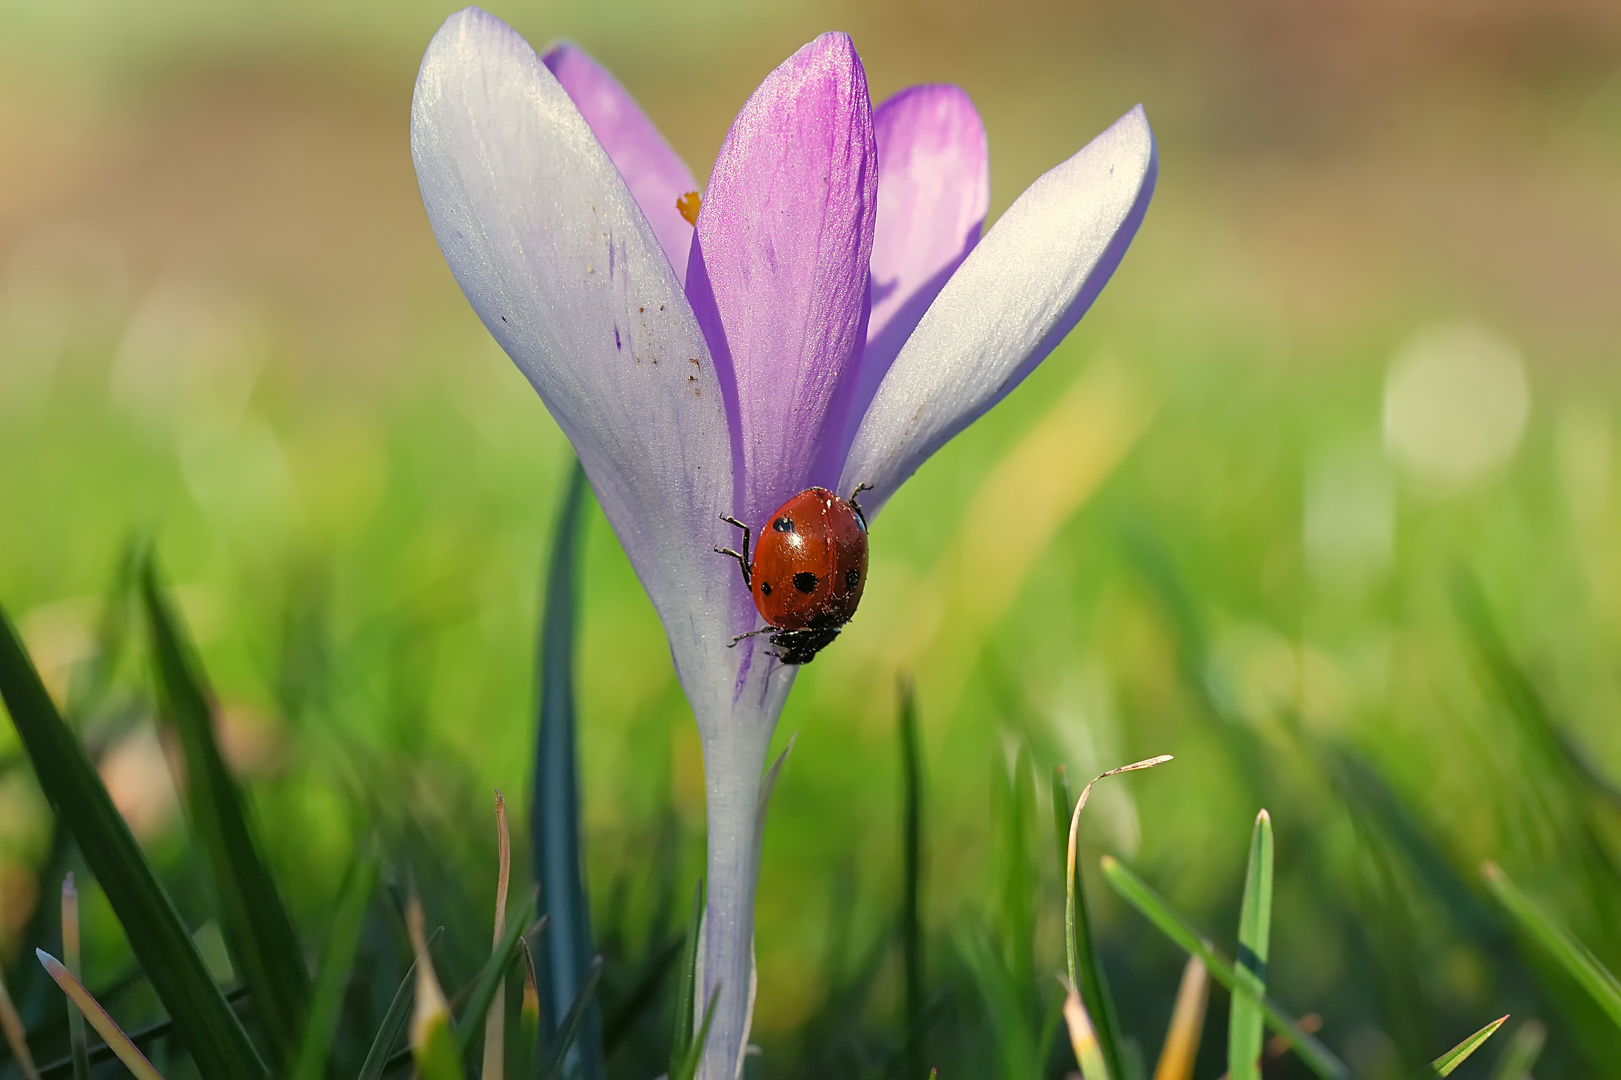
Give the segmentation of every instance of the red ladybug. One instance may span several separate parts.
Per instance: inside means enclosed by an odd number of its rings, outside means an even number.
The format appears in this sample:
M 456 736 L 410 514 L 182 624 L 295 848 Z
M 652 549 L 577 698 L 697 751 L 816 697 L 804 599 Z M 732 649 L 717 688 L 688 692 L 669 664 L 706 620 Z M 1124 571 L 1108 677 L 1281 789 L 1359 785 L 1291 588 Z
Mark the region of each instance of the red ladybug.
M 855 613 L 865 587 L 868 561 L 867 523 L 855 499 L 866 485 L 861 486 L 846 500 L 821 487 L 809 488 L 791 497 L 768 519 L 750 560 L 750 527 L 728 515 L 722 519 L 742 530 L 742 552 L 717 547 L 715 551 L 738 560 L 743 578 L 767 627 L 735 639 L 733 643 L 755 633 L 768 633 L 784 664 L 806 664 L 834 639 Z

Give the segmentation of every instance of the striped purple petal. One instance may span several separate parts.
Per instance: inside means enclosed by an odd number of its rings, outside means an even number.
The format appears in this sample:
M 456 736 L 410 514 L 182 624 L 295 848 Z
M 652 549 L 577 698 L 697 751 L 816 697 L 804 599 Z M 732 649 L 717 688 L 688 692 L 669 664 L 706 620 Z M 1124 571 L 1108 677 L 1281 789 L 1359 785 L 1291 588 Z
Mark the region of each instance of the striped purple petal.
M 814 483 L 830 484 L 837 479 L 837 465 L 813 476 L 836 385 L 863 343 L 877 195 L 877 158 L 865 72 L 848 36 L 829 32 L 803 47 L 766 78 L 735 119 L 712 171 L 699 218 L 686 289 L 724 378 L 729 372 L 733 391 L 728 403 L 736 435 L 737 511 L 743 520 L 758 524 L 789 496 Z M 831 436 L 842 437 L 842 417 Z

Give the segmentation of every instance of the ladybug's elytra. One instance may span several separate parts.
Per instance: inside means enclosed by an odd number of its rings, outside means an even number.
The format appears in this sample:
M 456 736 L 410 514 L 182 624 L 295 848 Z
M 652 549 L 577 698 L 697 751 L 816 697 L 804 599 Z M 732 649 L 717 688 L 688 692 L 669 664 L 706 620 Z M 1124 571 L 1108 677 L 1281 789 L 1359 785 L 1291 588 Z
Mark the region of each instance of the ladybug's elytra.
M 867 523 L 855 499 L 866 486 L 861 486 L 846 500 L 821 487 L 809 488 L 791 497 L 768 518 L 750 559 L 750 526 L 727 515 L 722 519 L 742 530 L 742 551 L 716 548 L 717 552 L 736 559 L 767 628 L 740 636 L 735 642 L 756 633 L 768 633 L 784 665 L 806 664 L 834 639 L 855 613 L 865 587 L 868 561 Z

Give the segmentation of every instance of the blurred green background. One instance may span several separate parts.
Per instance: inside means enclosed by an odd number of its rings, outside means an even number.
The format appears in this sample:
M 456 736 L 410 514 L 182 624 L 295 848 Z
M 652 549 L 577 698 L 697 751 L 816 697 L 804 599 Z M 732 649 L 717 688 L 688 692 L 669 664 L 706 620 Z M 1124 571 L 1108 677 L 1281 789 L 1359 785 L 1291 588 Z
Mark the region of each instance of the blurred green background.
M 895 1014 L 899 977 L 887 941 L 899 893 L 898 676 L 916 677 L 924 744 L 930 983 L 951 984 L 964 937 L 1030 925 L 1041 972 L 1059 966 L 1059 876 L 1049 839 L 1045 776 L 1061 761 L 1076 779 L 1157 752 L 1176 763 L 1101 787 L 1082 831 L 1086 853 L 1119 852 L 1230 949 L 1249 821 L 1266 804 L 1280 829 L 1272 987 L 1364 1076 L 1397 1076 L 1504 1011 L 1553 1025 L 1542 1076 L 1621 1075 L 1572 985 L 1507 935 L 1479 884 L 1479 861 L 1497 858 L 1613 966 L 1621 966 L 1621 666 L 1621 480 L 1613 466 L 1621 331 L 1621 7 L 1595 0 L 1190 2 L 564 3 L 492 7 L 536 43 L 572 37 L 615 71 L 702 179 L 736 109 L 769 69 L 820 30 L 851 32 L 877 100 L 914 81 L 956 81 L 976 99 L 991 138 L 993 219 L 1030 182 L 1140 100 L 1160 139 L 1160 187 L 1139 239 L 1091 314 L 1019 392 L 930 461 L 874 526 L 870 595 L 844 638 L 801 675 L 778 736 L 799 735 L 771 809 L 758 908 L 760 1075 L 847 1075 L 815 1061 Z M 130 536 L 154 539 L 214 679 L 233 762 L 251 781 L 271 856 L 300 924 L 319 932 L 358 837 L 389 820 L 454 869 L 490 865 L 489 789 L 528 805 L 540 575 L 570 452 L 538 400 L 470 312 L 433 243 L 410 166 L 406 121 L 417 59 L 448 9 L 430 4 L 7 0 L 0 12 L 0 596 L 58 693 L 94 644 L 100 602 Z M 579 689 L 588 873 L 598 920 L 639 950 L 666 885 L 684 897 L 701 865 L 703 782 L 698 742 L 655 616 L 596 510 L 587 524 Z M 99 729 L 102 774 L 154 857 L 182 876 L 191 856 L 150 716 L 147 665 L 131 657 Z M 51 821 L 7 726 L 0 739 L 0 949 L 11 968 L 40 895 Z M 1168 1015 L 1181 957 L 1100 885 L 1092 893 L 1127 1030 L 1152 1054 Z M 943 1076 L 978 1075 L 972 989 L 957 990 L 937 1050 Z M 106 909 L 91 910 L 91 982 L 123 971 L 128 954 Z M 1037 859 L 1046 890 L 1030 916 L 1008 886 L 1010 861 Z M 1532 685 L 1573 750 L 1549 752 L 1524 688 Z M 1007 823 L 1033 811 L 1040 839 L 1023 855 Z M 1459 596 L 1478 596 L 1504 648 L 1467 618 Z M 1206 1059 L 1219 1073 L 1219 998 Z M 1027 759 L 1040 783 L 1010 782 Z

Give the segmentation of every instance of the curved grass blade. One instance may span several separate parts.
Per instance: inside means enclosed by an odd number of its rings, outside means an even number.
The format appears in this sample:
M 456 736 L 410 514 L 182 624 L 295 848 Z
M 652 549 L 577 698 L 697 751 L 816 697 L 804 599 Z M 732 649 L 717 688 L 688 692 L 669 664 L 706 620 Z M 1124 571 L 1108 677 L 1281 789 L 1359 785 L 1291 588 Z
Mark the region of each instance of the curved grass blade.
M 595 953 L 581 855 L 574 679 L 580 539 L 587 486 L 583 469 L 574 461 L 559 511 L 548 571 L 537 662 L 538 724 L 531 815 L 532 860 L 551 919 L 551 933 L 540 943 L 542 1024 L 548 1035 L 555 1034 L 566 1020 L 565 1011 L 577 1000 Z M 593 997 L 583 1015 L 576 1054 L 580 1080 L 603 1080 L 606 1074 L 600 1011 Z
M 36 948 L 36 956 L 52 978 L 102 1037 L 117 1056 L 138 1080 L 163 1080 L 157 1071 L 80 982 L 57 959 Z
M 1059 813 L 1061 792 L 1063 815 L 1057 820 L 1065 875 L 1065 943 L 1067 974 L 1070 982 L 1097 1015 L 1097 1030 L 1102 1056 L 1112 1076 L 1123 1077 L 1122 1038 L 1117 1012 L 1092 932 L 1083 881 L 1078 862 L 1078 841 L 1080 817 L 1094 785 L 1102 779 L 1126 772 L 1154 767 L 1172 760 L 1171 755 L 1161 755 L 1104 772 L 1086 784 L 1072 811 L 1067 776 L 1060 766 L 1054 777 L 1054 815 Z
M 1212 977 L 1235 995 L 1246 992 L 1235 971 L 1233 964 L 1224 957 L 1149 886 L 1113 857 L 1105 855 L 1101 861 L 1102 874 L 1113 889 L 1179 946 L 1202 961 Z M 1288 1041 L 1302 1061 L 1322 1080 L 1351 1080 L 1351 1073 L 1332 1053 L 1268 997 L 1260 1001 L 1266 1025 Z
M 705 880 L 700 877 L 697 881 L 680 962 L 680 982 L 676 994 L 674 1022 L 675 1027 L 668 1075 L 673 1079 L 694 1043 L 695 1025 L 695 1004 L 697 977 L 697 965 L 700 954 L 700 940 L 705 901 Z
M 497 944 L 474 980 L 466 1005 L 457 1021 L 457 1046 L 463 1054 L 471 1047 L 473 1034 L 485 1019 L 500 988 L 504 986 L 505 977 L 519 955 L 519 942 L 530 925 L 536 902 L 536 895 L 532 888 L 509 920 L 503 937 Z
M 285 1064 L 296 1057 L 311 990 L 300 944 L 257 842 L 245 798 L 227 766 L 215 736 L 212 698 L 194 649 L 183 626 L 161 588 L 155 557 L 149 553 L 141 569 L 141 594 L 150 632 L 162 720 L 176 733 L 185 760 L 185 776 L 176 776 L 176 785 L 185 795 L 193 829 L 199 840 L 218 896 L 222 929 L 233 959 L 254 996 L 255 1008 L 274 1057 Z
M 359 1074 L 359 1080 L 379 1080 L 390 1060 L 394 1048 L 411 1019 L 414 994 L 416 965 L 414 960 L 399 985 L 365 1059 Z M 426 946 L 430 951 L 444 931 L 441 926 L 426 941 Z
M 485 1015 L 483 1057 L 481 1073 L 482 1080 L 503 1080 L 505 1061 L 505 979 L 497 978 L 494 984 L 493 994 Z M 510 873 L 510 840 L 504 798 L 497 789 L 495 807 L 498 847 L 498 874 L 494 916 L 492 950 L 499 950 L 506 932 L 506 910 Z
M 1490 1023 L 1432 1062 L 1427 1072 L 1440 1076 L 1448 1076 L 1506 1022 L 1508 1016 L 1506 1015 Z
M 1264 1024 L 1260 1003 L 1265 1000 L 1273 882 L 1273 836 L 1268 811 L 1261 809 L 1254 824 L 1241 908 L 1236 976 L 1246 993 L 1232 995 L 1230 1008 L 1228 1069 L 1231 1080 L 1259 1080 Z
M 1152 1080 L 1191 1080 L 1208 1007 L 1208 971 L 1199 956 L 1190 956 L 1185 966 L 1169 1027 Z
M 6 614 L 0 609 L 0 690 L 44 792 L 56 809 L 60 823 L 70 831 L 127 934 L 133 952 L 175 1024 L 175 1028 L 203 1075 L 262 1080 L 268 1073 L 243 1026 L 212 979 L 192 939 L 74 735 L 63 722 Z
M 553 1049 L 551 1062 L 543 1075 L 546 1080 L 561 1080 L 570 1049 L 579 1033 L 588 1010 L 591 1006 L 602 977 L 603 960 L 599 957 L 594 959 L 579 994 L 572 1003 L 561 1026 Z
M 303 1034 L 290 1077 L 294 1080 L 320 1080 L 337 1027 L 366 911 L 380 874 L 380 867 L 375 859 L 363 857 L 353 870 L 338 900 L 332 928 L 322 959 Z
M 1487 886 L 1524 929 L 1539 941 L 1571 976 L 1583 987 L 1614 1022 L 1621 1028 L 1621 982 L 1580 942 L 1521 890 L 1495 863 L 1486 862 L 1481 869 Z
M 76 979 L 82 979 L 79 902 L 73 872 L 69 871 L 63 876 L 61 906 L 62 935 L 65 966 Z M 91 1080 L 90 1066 L 84 1016 L 80 1010 L 70 1003 L 67 1012 L 71 1061 L 75 1080 Z M 26 1063 L 28 1073 L 32 1073 L 32 1063 Z
M 718 985 L 712 992 L 704 1013 L 703 1019 L 695 1038 L 689 1044 L 678 1063 L 673 1064 L 669 1074 L 669 1080 L 693 1080 L 702 1057 L 719 997 L 719 989 Z
M 1546 1039 L 1547 1029 L 1540 1021 L 1532 1019 L 1521 1024 L 1509 1038 L 1509 1042 L 1492 1074 L 1492 1080 L 1530 1080 L 1531 1069 L 1540 1055 Z

